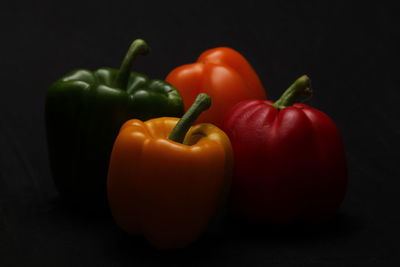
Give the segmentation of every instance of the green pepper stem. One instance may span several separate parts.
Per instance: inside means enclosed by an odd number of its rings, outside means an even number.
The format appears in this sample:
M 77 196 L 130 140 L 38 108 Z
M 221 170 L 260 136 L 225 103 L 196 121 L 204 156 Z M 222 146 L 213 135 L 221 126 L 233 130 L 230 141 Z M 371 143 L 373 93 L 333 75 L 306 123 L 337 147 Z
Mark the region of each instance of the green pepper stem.
M 173 141 L 180 143 L 183 143 L 185 137 L 188 131 L 194 122 L 199 116 L 202 112 L 208 109 L 211 105 L 211 98 L 207 94 L 201 93 L 197 97 L 192 105 L 183 116 L 177 123 L 174 128 L 170 134 L 168 138 Z
M 145 41 L 141 39 L 137 39 L 132 42 L 123 60 L 121 65 L 117 76 L 115 80 L 115 86 L 118 88 L 122 89 L 126 89 L 131 71 L 133 64 L 134 61 L 138 54 L 139 55 L 144 55 L 148 53 L 150 49 Z
M 300 95 L 309 95 L 312 93 L 311 84 L 309 77 L 305 75 L 303 75 L 294 82 L 282 95 L 275 103 L 271 104 L 273 106 L 279 109 L 282 109 L 289 106 L 293 105 Z

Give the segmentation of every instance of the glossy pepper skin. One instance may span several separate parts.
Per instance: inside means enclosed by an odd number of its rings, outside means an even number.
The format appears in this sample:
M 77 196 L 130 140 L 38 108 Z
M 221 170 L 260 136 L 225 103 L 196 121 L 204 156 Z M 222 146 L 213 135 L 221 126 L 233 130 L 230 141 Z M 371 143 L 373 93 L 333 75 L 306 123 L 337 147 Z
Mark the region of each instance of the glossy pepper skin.
M 139 120 L 130 120 L 124 124 L 115 142 L 110 163 L 108 179 L 108 197 L 112 214 L 118 226 L 128 233 L 134 235 L 143 234 L 150 244 L 159 249 L 172 249 L 185 247 L 197 239 L 206 228 L 212 218 L 225 202 L 230 184 L 230 179 L 232 164 L 232 153 L 229 139 L 222 130 L 211 124 L 198 124 L 190 128 L 186 135 L 175 135 L 175 139 L 171 140 L 172 133 L 180 123 L 178 118 L 164 117 L 150 120 L 143 122 Z
M 197 122 L 205 122 L 214 124 L 220 127 L 225 113 L 237 103 L 243 100 L 250 99 L 266 99 L 266 94 L 261 82 L 253 68 L 249 63 L 239 52 L 227 47 L 220 47 L 205 51 L 199 57 L 195 63 L 180 66 L 173 70 L 167 75 L 166 80 L 178 89 L 183 99 L 185 110 L 189 107 L 199 93 L 202 92 L 210 95 L 213 100 L 214 105 L 200 116 Z
M 114 141 L 122 124 L 127 120 L 133 118 L 148 119 L 161 116 L 180 116 L 183 112 L 183 104 L 180 96 L 176 89 L 167 82 L 160 80 L 151 80 L 145 75 L 130 71 L 135 57 L 140 54 L 146 54 L 149 49 L 146 43 L 139 39 L 133 42 L 124 60 L 120 69 L 104 68 L 93 71 L 82 69 L 72 71 L 57 81 L 48 89 L 46 99 L 46 121 L 48 144 L 52 175 L 56 186 L 61 195 L 72 200 L 76 200 L 81 204 L 85 203 L 96 204 L 91 207 L 96 209 L 106 203 L 106 182 L 109 159 Z
M 309 80 L 307 76 L 303 76 L 294 83 L 277 102 L 257 100 L 249 100 L 238 103 L 227 115 L 223 128 L 231 140 L 234 153 L 234 169 L 230 201 L 229 205 L 231 210 L 249 221 L 275 223 L 290 223 L 302 220 L 316 223 L 328 220 L 333 217 L 340 206 L 345 194 L 347 181 L 347 170 L 344 149 L 340 135 L 333 121 L 324 113 L 305 104 L 293 104 L 296 98 L 309 90 Z

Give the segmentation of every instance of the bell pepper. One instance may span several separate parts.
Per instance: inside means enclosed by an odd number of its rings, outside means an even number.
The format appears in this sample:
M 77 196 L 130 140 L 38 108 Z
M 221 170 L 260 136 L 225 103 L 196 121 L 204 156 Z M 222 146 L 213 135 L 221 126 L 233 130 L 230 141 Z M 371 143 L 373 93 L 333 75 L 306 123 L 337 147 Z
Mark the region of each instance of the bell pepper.
M 333 217 L 340 206 L 346 192 L 347 178 L 347 171 L 344 147 L 339 133 L 333 121 L 324 113 L 308 105 L 294 102 L 302 94 L 311 94 L 310 81 L 307 76 L 301 76 L 292 86 L 288 88 L 278 101 L 249 100 L 238 103 L 227 115 L 222 128 L 227 134 L 231 140 L 234 156 L 234 168 L 229 207 L 232 212 L 250 221 L 265 223 L 290 223 L 300 221 L 307 221 L 315 223 L 326 221 Z
M 101 208 L 107 204 L 106 184 L 109 159 L 114 141 L 122 124 L 127 120 L 132 118 L 147 119 L 163 116 L 180 116 L 184 113 L 182 100 L 177 90 L 167 82 L 160 80 L 151 80 L 145 75 L 130 71 L 135 58 L 148 53 L 149 48 L 145 41 L 138 39 L 132 43 L 119 69 L 103 68 L 93 71 L 81 69 L 70 72 L 50 86 L 47 92 L 46 103 L 46 123 L 50 164 L 55 185 L 62 196 L 78 201 L 79 205 L 86 203 Z
M 212 123 L 220 127 L 225 113 L 237 103 L 246 99 L 266 99 L 266 94 L 260 80 L 252 67 L 244 57 L 239 52 L 227 47 L 220 47 L 205 51 L 201 54 L 196 63 L 188 64 L 178 67 L 170 72 L 165 79 L 178 89 L 183 99 L 185 110 L 189 107 L 199 93 L 202 92 L 210 95 L 213 100 L 214 105 L 200 116 L 197 122 L 205 122 Z
M 232 166 L 232 154 L 229 140 L 223 131 L 211 124 L 202 123 L 189 128 L 201 111 L 207 109 L 210 104 L 209 97 L 201 93 L 193 105 L 181 119 L 169 117 L 152 119 L 145 122 L 136 119 L 127 121 L 122 127 L 114 145 L 111 157 L 108 178 L 108 199 L 113 217 L 118 226 L 129 234 L 142 235 L 155 247 L 161 249 L 172 249 L 185 247 L 197 239 L 206 228 L 212 218 L 224 204 L 230 184 L 230 178 Z

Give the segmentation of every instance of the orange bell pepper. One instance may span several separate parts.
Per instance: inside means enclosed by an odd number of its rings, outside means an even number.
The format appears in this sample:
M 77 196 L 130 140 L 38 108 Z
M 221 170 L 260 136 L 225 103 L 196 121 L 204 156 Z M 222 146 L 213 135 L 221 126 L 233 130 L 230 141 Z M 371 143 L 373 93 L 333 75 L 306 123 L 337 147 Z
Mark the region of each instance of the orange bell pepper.
M 122 127 L 114 145 L 109 166 L 108 185 L 108 198 L 112 214 L 119 227 L 130 234 L 143 234 L 150 244 L 160 249 L 169 249 L 185 247 L 199 237 L 226 199 L 229 186 L 232 167 L 232 153 L 230 141 L 223 131 L 211 124 L 200 124 L 190 127 L 198 115 L 210 105 L 210 97 L 201 93 L 193 105 L 181 119 L 169 117 L 152 119 L 145 122 L 135 119 L 127 121 Z
M 239 52 L 227 47 L 220 47 L 205 51 L 201 54 L 196 63 L 189 64 L 178 67 L 170 72 L 165 79 L 178 89 L 182 97 L 185 109 L 187 110 L 198 94 L 202 92 L 210 95 L 213 100 L 214 105 L 200 116 L 197 122 L 205 122 L 212 123 L 220 127 L 224 114 L 240 101 L 248 99 L 257 99 L 266 100 L 266 94 L 261 82 L 256 73 L 249 63 Z

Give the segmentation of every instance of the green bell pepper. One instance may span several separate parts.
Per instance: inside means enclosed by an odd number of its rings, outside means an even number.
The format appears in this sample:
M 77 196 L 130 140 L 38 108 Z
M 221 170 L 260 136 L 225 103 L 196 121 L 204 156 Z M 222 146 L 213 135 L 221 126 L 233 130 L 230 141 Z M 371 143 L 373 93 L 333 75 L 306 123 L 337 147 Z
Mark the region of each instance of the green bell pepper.
M 130 71 L 137 55 L 143 55 L 149 53 L 149 48 L 145 41 L 138 39 L 132 43 L 119 69 L 103 68 L 93 71 L 82 69 L 72 71 L 51 85 L 47 92 L 45 109 L 47 134 L 50 164 L 54 182 L 61 196 L 77 201 L 81 204 L 89 204 L 94 208 L 104 206 L 107 200 L 106 184 L 109 161 L 114 141 L 122 124 L 129 119 L 136 118 L 142 120 L 166 116 L 179 117 L 183 116 L 183 102 L 177 90 L 164 80 L 151 80 L 145 75 Z

